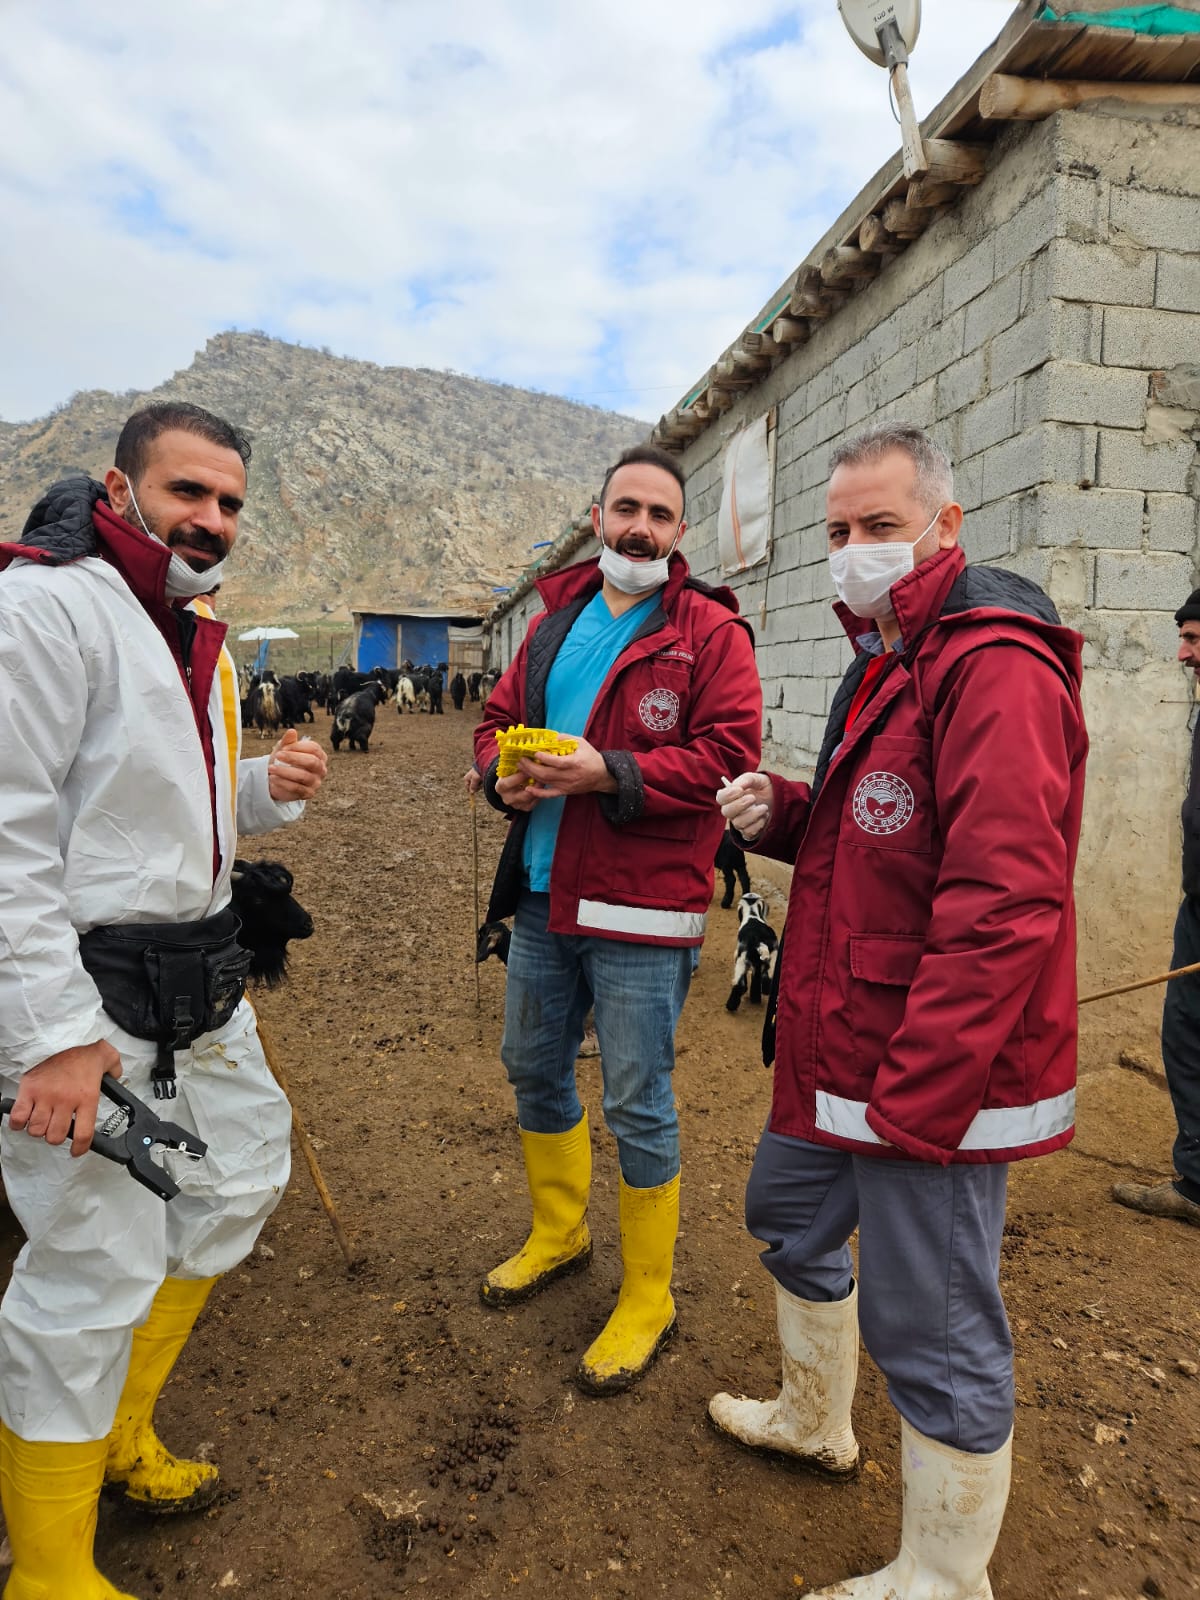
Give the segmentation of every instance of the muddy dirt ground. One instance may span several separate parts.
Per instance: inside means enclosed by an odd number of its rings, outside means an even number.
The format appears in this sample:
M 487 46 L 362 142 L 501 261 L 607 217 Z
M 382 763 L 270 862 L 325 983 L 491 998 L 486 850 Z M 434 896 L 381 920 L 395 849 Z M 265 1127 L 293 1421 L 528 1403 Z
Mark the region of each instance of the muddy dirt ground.
M 402 718 L 385 708 L 369 755 L 335 755 L 328 785 L 296 828 L 245 844 L 245 854 L 286 860 L 318 931 L 294 952 L 290 986 L 259 1001 L 362 1266 L 349 1276 L 302 1163 L 253 1256 L 216 1293 L 159 1406 L 160 1431 L 176 1450 L 207 1449 L 223 1468 L 224 1500 L 197 1517 L 151 1523 L 103 1506 L 96 1547 L 105 1574 L 141 1599 L 232 1593 L 369 1600 L 392 1595 L 781 1599 L 890 1560 L 899 1528 L 898 1425 L 879 1375 L 864 1354 L 855 1415 L 866 1464 L 855 1482 L 831 1487 L 739 1451 L 706 1425 L 706 1399 L 726 1386 L 765 1396 L 778 1373 L 772 1291 L 741 1221 L 744 1179 L 769 1100 L 754 1009 L 725 1013 L 735 916 L 718 908 L 680 1030 L 677 1080 L 683 1139 L 682 1225 L 674 1275 L 681 1334 L 635 1393 L 601 1400 L 582 1397 L 569 1381 L 577 1357 L 607 1318 L 619 1284 L 615 1146 L 595 1130 L 594 1265 L 526 1306 L 498 1314 L 478 1302 L 477 1280 L 522 1240 L 528 1209 L 513 1108 L 498 1056 L 504 974 L 494 960 L 483 969 L 476 1013 L 471 818 L 460 781 L 470 757 L 470 713 Z M 1066 1154 L 1014 1168 L 1003 1272 L 1017 1351 L 1018 1402 L 1012 1503 L 991 1571 L 997 1600 L 1122 1600 L 1198 1593 L 1200 1566 L 1200 1231 L 1140 1217 L 1109 1203 L 1114 1179 L 1162 1173 L 1172 1124 L 1157 1062 L 1137 1070 L 1098 1060 L 1084 1070 L 1077 1140 Z M 504 822 L 480 802 L 478 824 L 483 902 Z M 599 1106 L 597 1062 L 581 1062 L 585 1099 Z

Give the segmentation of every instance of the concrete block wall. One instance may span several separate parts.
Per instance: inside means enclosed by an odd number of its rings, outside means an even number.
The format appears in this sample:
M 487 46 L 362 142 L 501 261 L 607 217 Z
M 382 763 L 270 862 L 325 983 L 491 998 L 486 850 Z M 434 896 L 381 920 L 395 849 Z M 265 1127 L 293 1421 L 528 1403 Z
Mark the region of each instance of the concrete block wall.
M 1041 584 L 1085 640 L 1085 699 L 1092 742 L 1085 833 L 1077 882 L 1083 989 L 1162 969 L 1179 889 L 1179 811 L 1188 754 L 1191 687 L 1176 664 L 1173 612 L 1197 582 L 1200 405 L 1200 126 L 1193 115 L 1078 110 L 1004 132 L 983 181 L 687 451 L 689 529 L 683 549 L 698 577 L 731 583 L 757 631 L 767 763 L 800 776 L 811 770 L 833 693 L 851 652 L 831 607 L 823 513 L 828 457 L 837 444 L 871 422 L 901 418 L 928 428 L 954 460 L 968 561 L 1002 563 Z M 772 555 L 769 565 L 722 580 L 715 537 L 723 455 L 734 430 L 773 407 L 777 416 Z M 1122 1043 L 1152 1051 L 1161 993 L 1154 991 L 1085 1012 L 1085 1042 L 1100 1054 Z M 536 595 L 507 618 L 518 645 Z
M 1176 664 L 1173 612 L 1197 582 L 1200 390 L 1200 129 L 1179 119 L 1072 112 L 1004 135 L 983 183 L 693 446 L 687 458 L 693 526 L 685 549 L 699 576 L 718 577 L 715 522 L 725 444 L 742 421 L 778 406 L 773 555 L 770 566 L 730 579 L 759 630 L 769 760 L 801 776 L 812 768 L 831 695 L 850 653 L 831 610 L 823 522 L 828 457 L 837 444 L 871 422 L 900 417 L 930 429 L 954 460 L 968 560 L 1003 564 L 1039 582 L 1085 639 L 1085 697 L 1092 743 L 1085 828 L 1078 881 L 1083 989 L 1160 968 L 1168 950 L 1179 875 L 1178 807 L 1185 779 L 1192 689 Z M 1153 1052 L 1160 992 L 1083 1012 L 1085 1048 L 1102 1056 L 1120 1043 Z
M 778 406 L 773 558 L 770 566 L 732 579 L 748 613 L 763 618 L 761 662 L 770 708 L 768 737 L 780 762 L 801 771 L 814 760 L 821 732 L 815 696 L 786 689 L 794 674 L 836 674 L 845 659 L 825 565 L 823 493 L 829 455 L 840 441 L 872 422 L 900 416 L 930 429 L 955 460 L 969 560 L 1010 564 L 1044 584 L 1088 641 L 1088 663 L 1124 667 L 1170 645 L 1170 614 L 1193 584 L 1197 539 L 1197 426 L 1200 421 L 1200 318 L 1187 308 L 1192 286 L 1200 283 L 1200 136 L 1194 126 L 1075 112 L 1005 136 L 985 182 L 693 446 L 687 457 L 693 527 L 685 549 L 700 576 L 717 576 L 715 518 L 724 445 L 744 420 Z

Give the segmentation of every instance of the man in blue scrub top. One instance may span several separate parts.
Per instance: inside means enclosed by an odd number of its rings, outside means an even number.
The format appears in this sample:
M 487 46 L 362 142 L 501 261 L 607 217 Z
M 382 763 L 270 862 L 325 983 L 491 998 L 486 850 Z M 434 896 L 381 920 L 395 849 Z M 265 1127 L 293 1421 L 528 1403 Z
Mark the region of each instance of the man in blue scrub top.
M 525 1246 L 482 1280 L 484 1304 L 503 1307 L 526 1299 L 591 1260 L 587 1212 L 591 1170 L 589 1125 L 576 1091 L 575 1063 L 588 1010 L 594 1008 L 603 1071 L 605 1118 L 618 1143 L 623 1281 L 617 1306 L 575 1373 L 580 1388 L 597 1395 L 628 1389 L 647 1369 L 676 1324 L 670 1282 L 679 1206 L 679 1141 L 672 1082 L 675 1031 L 703 935 L 722 820 L 712 798 L 724 778 L 755 770 L 760 751 L 761 697 L 751 634 L 731 593 L 694 581 L 677 549 L 684 532 L 684 480 L 677 458 L 647 445 L 626 452 L 608 474 L 592 516 L 600 558 L 559 570 L 537 584 L 546 607 L 493 692 L 476 735 L 476 762 L 489 800 L 513 819 L 487 913 L 490 922 L 514 915 L 502 1056 L 514 1089 L 534 1222 Z M 517 775 L 498 780 L 495 732 L 518 722 L 578 737 L 575 754 L 524 759 Z

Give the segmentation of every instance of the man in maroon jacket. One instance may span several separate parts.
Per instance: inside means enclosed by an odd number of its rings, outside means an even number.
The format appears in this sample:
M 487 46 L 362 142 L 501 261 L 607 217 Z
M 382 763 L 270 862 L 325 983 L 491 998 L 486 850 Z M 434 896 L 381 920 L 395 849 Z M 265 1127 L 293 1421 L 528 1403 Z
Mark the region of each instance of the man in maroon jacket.
M 623 1281 L 616 1309 L 579 1364 L 575 1382 L 593 1395 L 623 1391 L 642 1376 L 675 1326 L 670 1282 L 678 1220 L 679 1144 L 672 1081 L 674 1035 L 704 932 L 723 820 L 711 797 L 724 776 L 754 771 L 760 756 L 761 695 L 750 632 L 731 593 L 693 581 L 677 547 L 684 531 L 684 480 L 676 458 L 650 447 L 634 447 L 610 470 L 592 515 L 601 558 L 557 571 L 537 584 L 548 610 L 535 618 L 514 660 L 493 691 L 476 734 L 476 761 L 488 799 L 512 819 L 488 911 L 489 922 L 516 915 L 509 954 L 503 1058 L 514 1089 L 534 1221 L 525 1246 L 482 1280 L 483 1303 L 501 1308 L 526 1299 L 591 1259 L 587 1214 L 591 1167 L 588 1125 L 576 1091 L 574 1068 L 589 1008 L 594 1008 L 604 1080 L 604 1114 L 619 1146 Z M 522 760 L 518 774 L 498 779 L 496 733 L 517 722 L 579 736 L 575 754 Z
M 836 1478 L 855 1472 L 859 1450 L 850 1424 L 859 1328 L 901 1414 L 904 1503 L 901 1554 L 883 1570 L 820 1592 L 852 1600 L 989 1600 L 987 1568 L 1008 1501 L 1013 1409 L 1012 1344 L 997 1281 L 1009 1161 L 1057 1150 L 1072 1138 L 1076 1047 L 1075 932 L 1072 881 L 1080 823 L 1086 742 L 1080 703 L 1080 643 L 1036 586 L 999 569 L 965 566 L 949 459 L 922 431 L 898 423 L 874 429 L 836 451 L 826 504 L 831 574 L 855 655 L 834 702 L 812 785 L 758 773 L 734 781 L 717 798 L 747 845 L 795 865 L 768 1050 L 775 1062 L 773 1105 L 748 1184 L 747 1221 L 775 1281 L 784 1377 L 781 1395 L 767 1403 L 718 1394 L 709 1405 L 716 1426 L 749 1445 L 785 1454 Z M 859 1228 L 859 1293 L 847 1240 Z

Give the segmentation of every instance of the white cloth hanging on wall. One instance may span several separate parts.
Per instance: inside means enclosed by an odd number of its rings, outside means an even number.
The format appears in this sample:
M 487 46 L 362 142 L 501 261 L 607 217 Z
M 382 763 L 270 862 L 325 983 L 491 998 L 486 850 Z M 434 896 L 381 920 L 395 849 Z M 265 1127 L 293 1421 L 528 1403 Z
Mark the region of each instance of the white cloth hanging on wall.
M 773 472 L 772 461 L 774 430 L 768 428 L 768 416 L 764 415 L 737 432 L 729 444 L 724 459 L 722 496 L 718 519 L 718 542 L 722 571 L 726 576 L 742 572 L 767 560 L 770 544 Z

